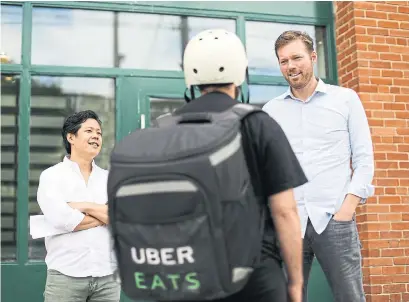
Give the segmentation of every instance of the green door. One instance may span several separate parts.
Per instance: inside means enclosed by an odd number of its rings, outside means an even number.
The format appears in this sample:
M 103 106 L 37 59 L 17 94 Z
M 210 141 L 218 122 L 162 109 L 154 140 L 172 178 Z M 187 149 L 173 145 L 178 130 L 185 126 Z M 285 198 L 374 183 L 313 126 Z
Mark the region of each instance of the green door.
M 119 88 L 120 90 L 121 107 L 125 111 L 123 116 L 128 118 L 123 119 L 120 127 L 122 136 L 127 134 L 135 129 L 149 127 L 152 121 L 157 117 L 165 113 L 171 112 L 177 108 L 185 104 L 184 95 L 186 87 L 183 79 L 155 78 L 144 78 L 126 77 L 121 79 Z M 318 262 L 314 261 L 311 272 L 311 276 L 309 280 L 309 300 L 316 302 L 330 302 L 334 300 L 324 274 Z M 253 96 L 250 95 L 250 101 Z

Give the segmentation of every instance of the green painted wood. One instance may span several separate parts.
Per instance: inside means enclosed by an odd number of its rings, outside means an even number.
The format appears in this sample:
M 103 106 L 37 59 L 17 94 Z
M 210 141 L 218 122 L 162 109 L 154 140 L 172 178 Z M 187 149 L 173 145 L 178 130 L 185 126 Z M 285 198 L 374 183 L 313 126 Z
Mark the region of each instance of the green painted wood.
M 3 1 L 2 4 L 23 5 L 22 48 L 21 64 L 2 64 L 2 73 L 21 74 L 18 122 L 19 120 L 18 179 L 17 204 L 18 210 L 18 260 L 15 264 L 1 263 L 2 273 L 2 301 L 10 302 L 21 301 L 43 301 L 42 295 L 45 279 L 45 266 L 44 262 L 28 263 L 28 209 L 27 205 L 29 168 L 30 101 L 31 75 L 94 77 L 110 77 L 116 79 L 116 136 L 118 140 L 140 126 L 140 114 L 146 114 L 147 127 L 149 122 L 149 96 L 182 98 L 185 90 L 182 71 L 168 71 L 104 68 L 31 65 L 32 6 L 101 10 L 196 16 L 218 18 L 227 18 L 236 20 L 236 31 L 245 44 L 245 22 L 250 20 L 296 24 L 322 25 L 327 27 L 329 79 L 325 79 L 327 83 L 337 84 L 337 75 L 333 7 L 331 2 L 231 2 L 221 1 L 215 2 L 183 1 L 171 2 L 132 1 L 126 2 L 47 2 Z M 313 266 L 312 277 L 310 283 L 312 301 L 323 302 L 331 301 L 326 293 L 328 288 L 319 266 Z M 251 84 L 286 85 L 285 80 L 281 77 L 250 75 Z M 16 283 L 23 284 L 24 288 L 15 286 Z

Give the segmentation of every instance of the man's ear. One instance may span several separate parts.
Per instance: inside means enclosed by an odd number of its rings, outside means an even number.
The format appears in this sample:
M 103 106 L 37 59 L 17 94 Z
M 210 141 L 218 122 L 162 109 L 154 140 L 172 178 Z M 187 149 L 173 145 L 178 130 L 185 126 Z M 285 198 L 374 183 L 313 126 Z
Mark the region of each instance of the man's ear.
M 313 63 L 316 63 L 317 61 L 317 55 L 316 51 L 313 51 L 311 54 L 311 58 Z
M 67 137 L 68 142 L 73 143 L 74 138 L 74 134 L 70 133 L 69 134 L 68 132 Z

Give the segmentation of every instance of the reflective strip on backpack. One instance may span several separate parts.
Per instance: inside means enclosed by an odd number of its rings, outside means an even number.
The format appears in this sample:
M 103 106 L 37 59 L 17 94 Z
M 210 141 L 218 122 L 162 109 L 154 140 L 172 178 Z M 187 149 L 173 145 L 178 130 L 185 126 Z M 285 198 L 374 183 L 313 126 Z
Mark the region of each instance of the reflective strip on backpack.
M 198 191 L 197 187 L 192 183 L 188 181 L 157 181 L 159 182 L 154 182 L 135 184 L 131 184 L 122 186 L 116 193 L 116 197 L 123 197 L 130 196 L 151 194 L 158 193 L 163 193 L 186 192 L 194 192 Z
M 233 268 L 232 275 L 232 282 L 235 283 L 242 280 L 247 277 L 247 276 L 253 272 L 253 268 L 247 267 L 235 267 L 237 268 Z
M 209 156 L 209 159 L 213 167 L 214 166 L 215 166 L 227 159 L 240 149 L 241 143 L 241 135 L 239 132 L 236 137 L 227 145 L 221 148 Z

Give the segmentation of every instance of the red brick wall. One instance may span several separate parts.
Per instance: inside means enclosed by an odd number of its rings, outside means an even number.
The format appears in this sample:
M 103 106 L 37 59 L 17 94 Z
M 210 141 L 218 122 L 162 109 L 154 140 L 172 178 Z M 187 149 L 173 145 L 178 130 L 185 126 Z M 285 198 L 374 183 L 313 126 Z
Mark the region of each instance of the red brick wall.
M 358 223 L 362 243 L 364 284 L 368 302 L 388 301 L 409 301 L 409 1 L 372 1 L 370 2 L 336 2 L 336 38 L 339 85 L 353 89 L 358 93 L 364 105 L 371 129 L 374 146 L 376 166 L 374 184 L 376 188 L 376 195 L 368 200 L 367 204 L 358 208 Z

